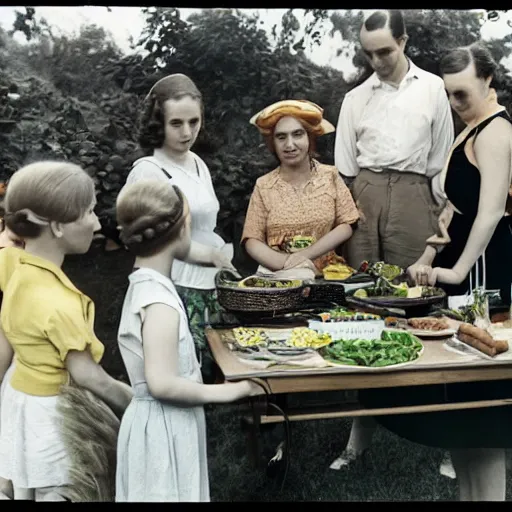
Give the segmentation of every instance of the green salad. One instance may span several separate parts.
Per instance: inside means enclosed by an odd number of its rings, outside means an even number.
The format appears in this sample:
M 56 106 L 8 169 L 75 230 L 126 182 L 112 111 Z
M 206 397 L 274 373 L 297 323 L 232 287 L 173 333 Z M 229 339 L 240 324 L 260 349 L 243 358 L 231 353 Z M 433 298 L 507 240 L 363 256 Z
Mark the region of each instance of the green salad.
M 393 332 L 384 330 L 380 339 L 366 340 L 368 339 L 339 340 L 335 341 L 328 346 L 324 347 L 319 351 L 324 359 L 336 364 L 371 367 L 384 367 L 412 361 L 418 358 L 423 346 L 417 338 L 408 332 Z

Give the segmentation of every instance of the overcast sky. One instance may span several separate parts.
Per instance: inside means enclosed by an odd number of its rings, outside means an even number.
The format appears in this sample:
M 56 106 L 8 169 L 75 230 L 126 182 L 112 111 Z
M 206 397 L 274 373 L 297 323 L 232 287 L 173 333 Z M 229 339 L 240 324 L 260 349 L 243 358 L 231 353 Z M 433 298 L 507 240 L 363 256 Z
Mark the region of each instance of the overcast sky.
M 145 23 L 140 9 L 136 7 L 112 7 L 109 13 L 105 7 L 89 6 L 81 7 L 36 7 L 36 15 L 46 18 L 49 23 L 65 32 L 77 31 L 82 23 L 94 23 L 102 26 L 111 33 L 116 42 L 124 51 L 129 52 L 129 39 L 131 35 L 136 41 Z M 307 52 L 312 61 L 320 65 L 329 65 L 344 72 L 348 76 L 354 71 L 351 61 L 352 55 L 336 57 L 336 50 L 342 45 L 341 35 L 337 32 L 334 37 L 330 37 L 327 33 L 331 26 L 331 22 L 326 22 L 326 34 L 321 45 Z M 487 22 L 482 29 L 482 35 L 485 40 L 492 37 L 499 38 L 512 32 L 512 28 L 506 22 L 512 22 L 512 9 L 506 13 L 501 13 L 499 22 Z M 281 18 L 287 9 L 244 9 L 249 12 L 259 11 L 265 27 L 269 32 L 275 24 L 280 25 Z M 0 9 L 0 23 L 4 28 L 11 29 L 15 17 L 14 11 L 25 7 L 2 7 Z M 185 18 L 193 12 L 201 11 L 199 9 L 179 9 Z M 299 21 L 304 22 L 304 11 L 296 8 L 295 12 Z M 512 71 L 512 57 L 503 63 Z M 15 38 L 20 41 L 24 40 L 23 35 L 19 34 Z

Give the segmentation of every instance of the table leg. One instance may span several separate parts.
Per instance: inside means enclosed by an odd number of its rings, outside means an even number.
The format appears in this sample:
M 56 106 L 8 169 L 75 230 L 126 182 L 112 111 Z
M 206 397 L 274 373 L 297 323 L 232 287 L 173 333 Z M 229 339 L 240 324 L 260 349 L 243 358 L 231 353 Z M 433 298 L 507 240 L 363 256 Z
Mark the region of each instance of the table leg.
M 261 408 L 258 397 L 252 397 L 249 399 L 251 407 L 251 412 L 243 417 L 242 418 L 242 427 L 246 434 L 247 447 L 251 464 L 256 470 L 262 467 L 261 458 L 261 439 L 260 435 L 261 417 Z

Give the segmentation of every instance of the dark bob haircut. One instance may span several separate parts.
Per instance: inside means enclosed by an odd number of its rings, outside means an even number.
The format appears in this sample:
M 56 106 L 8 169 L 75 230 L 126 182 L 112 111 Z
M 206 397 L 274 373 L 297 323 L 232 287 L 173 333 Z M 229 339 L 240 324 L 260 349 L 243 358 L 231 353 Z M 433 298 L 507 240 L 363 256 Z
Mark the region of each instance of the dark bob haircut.
M 172 74 L 158 81 L 149 92 L 144 101 L 142 113 L 139 121 L 138 140 L 141 147 L 146 153 L 150 153 L 155 149 L 162 147 L 165 139 L 165 118 L 163 105 L 168 100 L 179 100 L 184 97 L 188 96 L 196 100 L 200 103 L 201 113 L 202 118 L 204 113 L 202 96 L 194 82 L 187 76 L 183 74 Z

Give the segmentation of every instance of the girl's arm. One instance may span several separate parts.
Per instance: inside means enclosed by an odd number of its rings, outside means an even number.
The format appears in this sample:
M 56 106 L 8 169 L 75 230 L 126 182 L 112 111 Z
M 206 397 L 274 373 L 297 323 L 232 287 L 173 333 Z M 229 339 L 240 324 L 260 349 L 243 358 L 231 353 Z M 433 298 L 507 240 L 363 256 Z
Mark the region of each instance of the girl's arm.
M 146 380 L 151 394 L 156 399 L 184 406 L 192 406 L 210 403 L 228 403 L 259 392 L 259 386 L 248 381 L 211 385 L 199 383 L 180 376 L 179 371 L 179 333 L 180 317 L 178 312 L 170 306 L 162 303 L 155 303 L 146 307 L 142 330 L 144 357 L 144 368 Z
M 192 241 L 190 252 L 184 261 L 191 264 L 206 266 L 211 266 L 221 268 L 227 268 L 231 270 L 236 271 L 230 260 L 226 257 L 224 253 L 218 249 Z M 152 162 L 142 161 L 131 170 L 127 178 L 126 184 L 132 184 L 145 179 L 155 179 L 169 184 L 169 179 L 158 165 Z M 203 171 L 205 172 L 207 183 L 214 196 L 215 194 L 208 169 L 202 160 L 198 159 L 204 167 Z
M 92 392 L 112 408 L 117 414 L 121 415 L 129 404 L 132 398 L 133 394 L 131 387 L 109 376 L 105 370 L 98 364 L 93 359 L 88 350 L 80 351 L 72 350 L 68 352 L 65 361 L 66 367 L 75 383 L 80 386 Z
M 219 249 L 209 246 L 204 245 L 194 241 L 192 241 L 189 253 L 185 259 L 185 262 L 198 265 L 211 266 L 219 268 L 229 269 L 233 271 L 237 271 L 228 257 Z
M 464 249 L 459 259 L 452 269 L 434 269 L 438 281 L 450 284 L 459 284 L 464 280 L 477 260 L 484 252 L 499 222 L 504 215 L 511 177 L 511 163 L 512 127 L 508 121 L 498 118 L 491 123 L 479 136 L 474 145 L 474 154 L 480 171 L 481 181 L 478 212 Z

